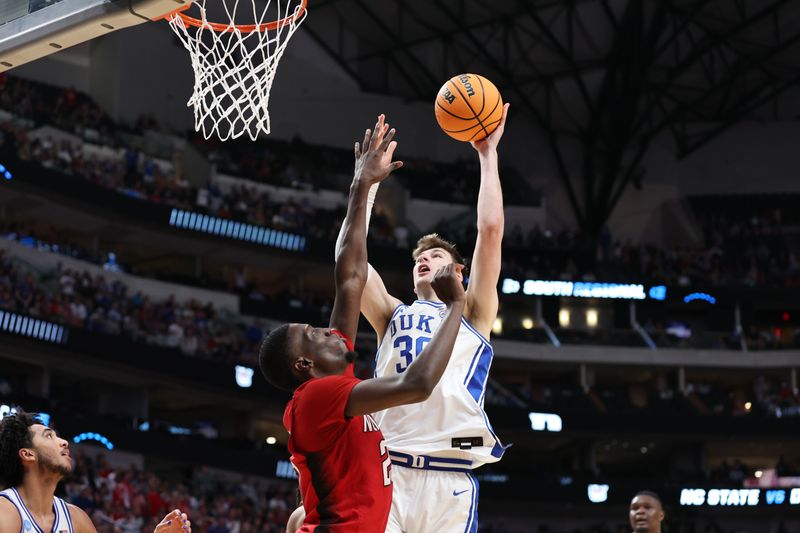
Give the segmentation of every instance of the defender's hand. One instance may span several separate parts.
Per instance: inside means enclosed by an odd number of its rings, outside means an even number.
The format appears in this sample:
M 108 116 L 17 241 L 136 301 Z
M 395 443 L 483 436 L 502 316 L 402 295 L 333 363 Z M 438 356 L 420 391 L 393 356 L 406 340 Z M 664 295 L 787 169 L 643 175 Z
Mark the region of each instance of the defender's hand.
M 154 533 L 192 533 L 191 523 L 186 514 L 177 509 L 166 515 L 162 521 L 155 528 Z
M 508 111 L 510 104 L 506 103 L 504 106 L 501 120 L 496 129 L 488 136 L 486 138 L 479 141 L 471 141 L 471 144 L 482 156 L 493 150 L 496 150 L 498 144 L 503 135 Z
M 455 303 L 464 302 L 466 297 L 465 291 L 460 276 L 463 269 L 463 265 L 452 263 L 438 269 L 433 278 L 431 285 L 440 300 L 449 306 Z
M 392 140 L 397 130 L 389 129 L 389 125 L 384 123 L 386 117 L 381 113 L 373 130 L 366 129 L 363 144 L 355 143 L 355 179 L 361 179 L 371 185 L 383 181 L 393 171 L 403 166 L 402 161 L 391 161 L 398 142 Z

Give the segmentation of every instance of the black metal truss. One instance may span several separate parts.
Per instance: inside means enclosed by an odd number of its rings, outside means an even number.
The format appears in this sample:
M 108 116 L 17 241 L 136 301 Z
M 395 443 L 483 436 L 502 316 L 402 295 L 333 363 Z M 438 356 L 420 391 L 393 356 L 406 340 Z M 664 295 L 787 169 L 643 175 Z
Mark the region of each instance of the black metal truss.
M 629 183 L 639 183 L 646 173 L 640 164 L 654 138 L 668 132 L 675 140 L 678 158 L 690 154 L 742 119 L 764 112 L 779 94 L 800 83 L 800 7 L 796 0 L 480 0 L 325 0 L 312 3 L 305 28 L 366 90 L 431 101 L 444 81 L 459 72 L 478 72 L 494 81 L 506 98 L 524 109 L 547 133 L 547 139 L 579 225 L 589 235 L 597 235 Z

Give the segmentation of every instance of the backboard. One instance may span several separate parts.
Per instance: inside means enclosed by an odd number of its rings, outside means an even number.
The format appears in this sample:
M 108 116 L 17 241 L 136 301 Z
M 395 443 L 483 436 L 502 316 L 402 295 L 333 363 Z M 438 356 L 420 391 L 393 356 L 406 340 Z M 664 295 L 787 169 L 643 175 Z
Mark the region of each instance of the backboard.
M 0 8 L 0 73 L 18 66 L 117 30 L 143 23 L 161 19 L 166 15 L 191 3 L 191 0 L 2 0 Z

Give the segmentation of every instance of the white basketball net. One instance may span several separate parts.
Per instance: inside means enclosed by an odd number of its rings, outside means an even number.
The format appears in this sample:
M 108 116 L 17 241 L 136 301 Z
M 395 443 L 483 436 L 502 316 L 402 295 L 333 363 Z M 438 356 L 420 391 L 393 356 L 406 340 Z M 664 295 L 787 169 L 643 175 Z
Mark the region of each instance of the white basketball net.
M 198 27 L 188 24 L 177 13 L 168 19 L 172 28 L 190 54 L 195 80 L 193 94 L 186 105 L 194 109 L 196 131 L 201 131 L 206 139 L 215 134 L 223 141 L 239 137 L 247 133 L 254 142 L 260 133 L 269 134 L 271 129 L 268 108 L 270 92 L 278 64 L 290 39 L 305 18 L 307 11 L 303 9 L 301 0 L 267 0 L 263 9 L 256 7 L 256 0 L 197 0 L 193 3 L 200 8 L 202 25 Z M 206 19 L 206 1 L 213 4 L 222 3 L 227 19 L 213 29 Z M 237 8 L 248 17 L 252 8 L 252 17 L 245 23 L 259 25 L 263 31 L 242 31 L 237 25 Z M 264 24 L 288 18 L 292 19 L 276 29 L 265 29 Z

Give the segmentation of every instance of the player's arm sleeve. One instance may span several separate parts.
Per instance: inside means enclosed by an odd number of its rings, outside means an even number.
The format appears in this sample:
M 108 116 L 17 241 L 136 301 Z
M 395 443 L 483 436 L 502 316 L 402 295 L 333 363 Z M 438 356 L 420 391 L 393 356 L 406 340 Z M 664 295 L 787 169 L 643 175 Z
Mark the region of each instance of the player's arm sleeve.
M 333 444 L 344 429 L 347 421 L 345 414 L 345 409 L 352 389 L 360 380 L 348 376 L 338 375 L 315 379 L 306 384 L 299 397 L 295 396 L 292 428 L 293 432 L 292 437 L 297 448 L 302 453 L 312 453 L 317 452 Z
M 368 264 L 368 275 L 366 284 L 361 299 L 361 312 L 376 332 L 379 341 L 383 338 L 385 331 L 393 313 L 398 306 L 402 304 L 400 300 L 390 295 L 380 275 L 372 265 Z

